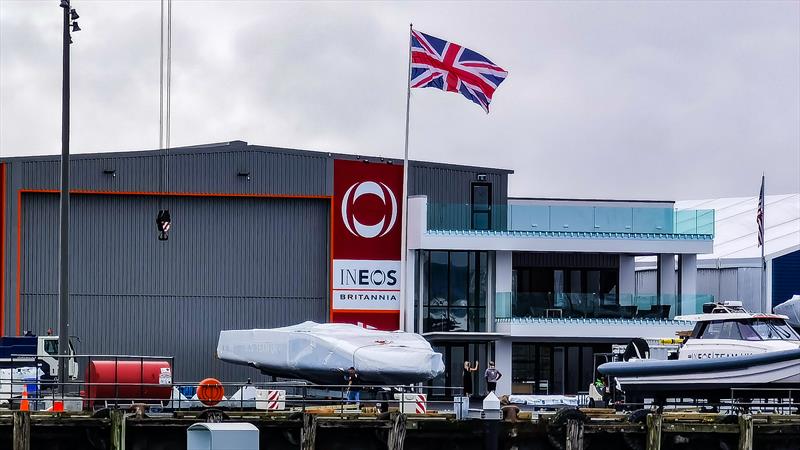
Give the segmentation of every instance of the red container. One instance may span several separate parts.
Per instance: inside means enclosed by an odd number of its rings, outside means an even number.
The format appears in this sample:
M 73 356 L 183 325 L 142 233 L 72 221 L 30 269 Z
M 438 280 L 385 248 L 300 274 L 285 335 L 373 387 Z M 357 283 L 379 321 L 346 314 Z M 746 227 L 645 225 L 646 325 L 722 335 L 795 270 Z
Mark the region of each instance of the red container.
M 158 360 L 118 360 L 93 360 L 88 363 L 86 373 L 87 391 L 90 408 L 95 402 L 120 400 L 145 402 L 159 400 L 170 400 L 172 390 L 172 372 L 168 361 Z

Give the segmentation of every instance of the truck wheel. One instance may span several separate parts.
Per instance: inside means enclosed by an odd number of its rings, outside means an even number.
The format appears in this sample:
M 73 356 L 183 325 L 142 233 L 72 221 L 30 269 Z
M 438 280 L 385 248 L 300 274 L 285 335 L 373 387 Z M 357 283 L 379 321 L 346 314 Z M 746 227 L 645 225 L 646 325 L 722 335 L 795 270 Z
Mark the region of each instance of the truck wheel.
M 556 412 L 547 423 L 547 438 L 552 447 L 558 450 L 564 450 L 566 446 L 566 440 L 567 424 L 569 420 L 576 420 L 582 423 L 589 422 L 587 417 L 581 410 L 574 408 L 563 408 Z M 588 435 L 584 435 L 583 448 L 587 450 L 590 444 L 590 440 Z

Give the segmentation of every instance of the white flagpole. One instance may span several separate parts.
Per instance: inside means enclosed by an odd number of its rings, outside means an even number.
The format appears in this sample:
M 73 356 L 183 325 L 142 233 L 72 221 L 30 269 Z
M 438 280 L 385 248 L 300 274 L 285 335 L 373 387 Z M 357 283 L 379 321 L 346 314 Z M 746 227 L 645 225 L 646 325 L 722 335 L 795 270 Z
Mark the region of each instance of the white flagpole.
M 766 263 L 765 256 L 766 234 L 766 200 L 765 179 L 765 175 L 762 171 L 762 181 L 760 197 L 759 201 L 763 202 L 761 214 L 762 214 L 762 226 L 761 237 L 762 241 L 761 250 L 761 264 L 762 268 L 761 285 L 762 303 L 765 308 L 765 312 L 770 312 L 772 307 L 771 302 L 767 299 L 766 286 Z
M 409 24 L 408 74 L 407 91 L 406 119 L 405 126 L 405 142 L 403 168 L 403 183 L 401 225 L 401 247 L 400 300 L 400 319 L 399 330 L 405 330 L 405 325 L 407 282 L 406 258 L 407 256 L 407 235 L 408 183 L 409 169 L 408 158 L 409 136 L 410 91 L 411 71 L 411 48 L 413 24 Z M 413 326 L 411 330 L 405 331 L 413 331 Z

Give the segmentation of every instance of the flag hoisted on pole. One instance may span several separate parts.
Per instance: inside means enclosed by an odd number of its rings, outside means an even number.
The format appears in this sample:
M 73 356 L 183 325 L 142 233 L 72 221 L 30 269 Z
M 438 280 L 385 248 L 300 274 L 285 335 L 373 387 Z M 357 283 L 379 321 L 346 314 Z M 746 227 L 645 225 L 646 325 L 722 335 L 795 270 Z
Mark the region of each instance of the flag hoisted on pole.
M 762 173 L 762 177 L 759 197 L 758 200 L 757 215 L 756 220 L 758 228 L 758 245 L 761 249 L 761 291 L 762 305 L 766 311 L 772 308 L 767 300 L 766 287 L 766 270 L 765 247 L 765 174 Z
M 478 104 L 488 113 L 493 94 L 509 73 L 482 55 L 460 45 L 411 29 L 411 62 L 410 87 L 415 88 L 431 87 L 447 91 L 460 93 L 465 97 Z
M 764 211 L 765 197 L 764 199 L 765 180 L 764 173 L 762 176 L 760 191 L 758 202 L 757 215 L 756 219 L 758 227 L 758 246 L 762 248 L 762 252 L 763 254 L 764 238 Z
M 410 104 L 411 88 L 433 87 L 444 91 L 461 93 L 465 97 L 478 104 L 488 113 L 493 94 L 509 73 L 477 52 L 456 44 L 413 30 L 413 24 L 409 24 L 409 40 L 408 73 L 403 172 L 401 253 L 400 294 L 400 330 L 406 330 L 406 295 L 408 286 L 414 286 L 413 282 L 409 283 L 406 277 L 407 273 L 406 266 L 408 253 L 407 244 L 408 179 L 409 175 L 408 153 L 409 143 Z M 408 328 L 413 332 L 414 324 L 410 323 Z

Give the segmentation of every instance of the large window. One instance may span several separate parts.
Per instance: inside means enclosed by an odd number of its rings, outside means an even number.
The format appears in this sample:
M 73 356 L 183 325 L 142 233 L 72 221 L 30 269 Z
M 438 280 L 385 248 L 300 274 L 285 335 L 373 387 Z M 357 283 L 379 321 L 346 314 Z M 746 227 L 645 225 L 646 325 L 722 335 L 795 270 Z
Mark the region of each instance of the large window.
M 594 380 L 594 354 L 611 352 L 611 344 L 579 345 L 526 343 L 513 343 L 512 348 L 512 394 L 574 394 L 587 391 L 589 384 Z
M 489 353 L 494 347 L 487 343 L 443 342 L 435 342 L 431 345 L 435 351 L 441 353 L 446 368 L 445 372 L 426 383 L 428 386 L 442 388 L 430 390 L 430 394 L 435 397 L 451 397 L 455 394 L 460 395 L 460 391 L 447 390 L 443 387 L 464 387 L 464 380 L 463 362 L 468 361 L 472 363 L 478 362 L 479 369 L 466 375 L 472 377 L 473 395 L 486 395 L 486 382 L 483 375 L 489 361 L 493 356 Z
M 512 304 L 512 313 L 514 317 L 546 317 L 555 315 L 557 317 L 625 317 L 634 313 L 621 307 L 617 293 L 618 269 L 596 268 L 571 268 L 565 269 L 554 267 L 516 267 L 512 273 L 512 286 L 514 293 Z
M 439 331 L 486 331 L 486 308 L 488 273 L 488 252 L 432 251 L 421 251 L 422 277 L 424 281 L 421 301 L 424 332 Z
M 492 229 L 492 201 L 491 184 L 487 183 L 472 183 L 471 188 L 471 228 L 477 230 L 488 230 Z

